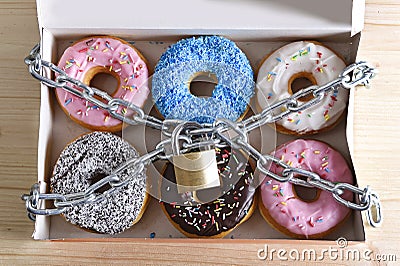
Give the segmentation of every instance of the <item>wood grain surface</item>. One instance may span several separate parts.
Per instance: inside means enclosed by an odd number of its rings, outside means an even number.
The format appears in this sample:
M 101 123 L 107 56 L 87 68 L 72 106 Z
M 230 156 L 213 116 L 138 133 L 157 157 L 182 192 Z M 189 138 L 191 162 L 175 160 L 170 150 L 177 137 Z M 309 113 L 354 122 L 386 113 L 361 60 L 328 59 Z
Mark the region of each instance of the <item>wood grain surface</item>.
M 36 181 L 37 148 L 39 113 L 39 84 L 29 76 L 22 59 L 32 47 L 39 40 L 35 0 L 4 1 L 0 0 L 0 249 L 0 264 L 82 264 L 87 263 L 162 264 L 244 264 L 267 263 L 257 258 L 257 251 L 267 244 L 269 248 L 283 248 L 288 249 L 301 246 L 309 248 L 322 249 L 317 241 L 296 241 L 268 240 L 247 242 L 239 240 L 217 241 L 206 242 L 197 240 L 188 240 L 170 241 L 166 240 L 95 242 L 32 241 L 33 223 L 28 220 L 20 196 Z M 400 140 L 400 90 L 399 86 L 400 76 L 400 0 L 367 0 L 365 25 L 359 50 L 358 58 L 372 63 L 378 67 L 380 73 L 373 82 L 371 90 L 361 89 L 356 90 L 355 121 L 355 153 L 354 162 L 360 186 L 370 185 L 380 194 L 383 207 L 384 222 L 381 228 L 376 229 L 366 226 L 367 241 L 363 243 L 349 243 L 355 248 L 372 250 L 377 254 L 397 256 L 397 263 L 400 263 Z M 324 264 L 335 265 L 339 262 L 325 259 Z M 354 264 L 353 261 L 340 261 L 339 264 Z M 297 264 L 313 264 L 309 260 Z M 366 265 L 365 260 L 355 264 Z

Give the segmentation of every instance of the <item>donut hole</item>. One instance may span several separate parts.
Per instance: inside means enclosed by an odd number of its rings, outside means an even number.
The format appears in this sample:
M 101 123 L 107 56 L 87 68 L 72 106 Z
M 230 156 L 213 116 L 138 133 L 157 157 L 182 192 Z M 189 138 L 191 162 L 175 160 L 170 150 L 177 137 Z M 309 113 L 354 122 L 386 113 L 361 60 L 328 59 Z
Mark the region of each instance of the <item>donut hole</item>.
M 292 76 L 289 82 L 288 92 L 292 95 L 296 93 L 301 90 L 310 86 L 317 85 L 317 83 L 314 77 L 311 73 L 305 72 L 301 72 Z M 312 94 L 309 94 L 305 96 L 300 98 L 299 97 L 299 101 L 304 102 L 309 101 L 314 98 Z
M 87 72 L 83 81 L 83 82 L 91 87 L 93 87 L 101 90 L 106 92 L 110 95 L 113 96 L 118 89 L 120 85 L 119 77 L 117 73 L 106 68 L 100 67 L 96 67 L 87 71 Z M 102 99 L 102 98 L 96 95 L 95 97 L 98 99 Z
M 218 80 L 215 74 L 211 72 L 197 72 L 199 73 L 195 73 L 193 77 L 189 80 L 187 85 L 189 90 L 191 94 L 197 97 L 203 98 L 207 98 L 211 97 L 216 84 L 218 84 Z
M 318 200 L 320 194 L 320 190 L 316 188 L 305 187 L 300 185 L 293 185 L 292 188 L 294 193 L 297 198 L 305 202 L 313 202 L 317 200 Z M 294 176 L 297 178 L 301 179 L 306 180 L 306 179 L 299 176 Z
M 105 178 L 108 174 L 101 172 L 95 172 L 89 180 L 89 182 L 90 186 L 96 183 Z M 107 184 L 94 191 L 96 193 L 102 193 L 112 188 L 110 184 Z

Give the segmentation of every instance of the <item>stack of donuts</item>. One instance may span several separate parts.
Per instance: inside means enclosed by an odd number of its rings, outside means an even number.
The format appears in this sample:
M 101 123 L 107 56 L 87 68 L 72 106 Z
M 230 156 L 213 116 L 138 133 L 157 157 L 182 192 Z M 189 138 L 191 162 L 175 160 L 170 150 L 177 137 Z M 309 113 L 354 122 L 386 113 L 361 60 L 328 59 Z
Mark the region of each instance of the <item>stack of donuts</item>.
M 346 65 L 339 55 L 321 43 L 308 41 L 301 41 L 290 43 L 272 52 L 263 59 L 255 74 L 246 56 L 235 43 L 222 36 L 200 36 L 180 40 L 167 48 L 154 68 L 151 87 L 152 100 L 159 113 L 166 119 L 177 119 L 202 123 L 211 123 L 221 118 L 236 122 L 243 118 L 249 108 L 249 102 L 255 94 L 258 112 L 296 93 L 293 84 L 300 79 L 307 79 L 311 85 L 320 86 L 338 77 Z M 255 210 L 257 205 L 262 216 L 273 228 L 294 238 L 323 238 L 345 221 L 352 211 L 335 201 L 330 193 L 318 190 L 313 199 L 303 199 L 291 183 L 281 183 L 262 174 L 255 177 L 254 163 L 243 153 L 230 147 L 221 148 L 215 147 L 215 155 L 221 184 L 212 200 L 202 202 L 186 193 L 180 195 L 175 185 L 161 191 L 160 206 L 168 219 L 180 232 L 189 237 L 224 237 L 249 218 Z M 67 194 L 85 191 L 88 187 L 111 173 L 123 163 L 139 156 L 134 147 L 114 133 L 122 130 L 122 122 L 110 116 L 108 112 L 58 87 L 56 94 L 59 106 L 73 121 L 93 131 L 77 138 L 65 147 L 54 167 L 50 190 L 55 193 Z M 272 155 L 291 166 L 315 172 L 322 178 L 334 182 L 354 183 L 352 172 L 343 156 L 328 144 L 316 140 L 300 138 L 333 129 L 344 116 L 347 107 L 348 90 L 337 89 L 327 93 L 321 102 L 303 111 L 289 115 L 272 126 L 278 133 L 291 135 L 293 140 L 282 144 L 272 151 Z M 123 99 L 142 108 L 149 97 L 149 66 L 142 54 L 128 42 L 111 36 L 93 36 L 76 42 L 66 49 L 57 65 L 70 76 L 88 85 L 97 74 L 106 73 L 115 77 L 119 83 L 112 97 Z M 120 233 L 139 221 L 144 213 L 150 197 L 146 191 L 146 172 L 136 175 L 132 182 L 107 195 L 104 200 L 68 208 L 63 215 L 69 222 L 90 231 L 107 234 Z M 198 75 L 213 75 L 216 84 L 210 97 L 198 97 L 191 93 L 190 84 Z M 173 163 L 167 162 L 162 172 L 163 178 L 160 187 L 176 183 Z M 272 164 L 270 171 L 280 175 L 283 169 L 278 165 Z M 166 201 L 171 196 L 186 197 L 186 201 Z M 120 174 L 127 177 L 133 175 L 134 169 L 128 168 Z M 120 107 L 117 112 L 129 116 L 131 111 Z M 344 193 L 343 198 L 351 200 L 351 193 Z M 262 180 L 260 185 L 254 180 Z M 311 99 L 299 99 L 306 102 Z

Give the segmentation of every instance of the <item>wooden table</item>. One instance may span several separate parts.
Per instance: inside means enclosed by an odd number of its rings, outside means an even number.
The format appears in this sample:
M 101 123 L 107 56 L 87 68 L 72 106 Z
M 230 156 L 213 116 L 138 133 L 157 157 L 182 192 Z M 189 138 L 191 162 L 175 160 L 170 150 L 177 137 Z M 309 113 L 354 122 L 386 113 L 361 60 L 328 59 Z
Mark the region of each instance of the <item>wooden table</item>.
M 37 82 L 30 77 L 23 62 L 24 56 L 39 39 L 34 0 L 0 1 L 0 156 L 0 264 L 63 263 L 133 263 L 157 263 L 166 262 L 171 264 L 206 263 L 246 264 L 265 263 L 257 258 L 257 251 L 267 243 L 271 248 L 294 247 L 284 241 L 261 241 L 245 243 L 239 240 L 226 243 L 221 241 L 205 242 L 194 240 L 170 242 L 162 240 L 155 241 L 117 242 L 68 242 L 34 241 L 30 238 L 34 226 L 27 218 L 20 195 L 26 191 L 36 179 L 37 149 L 39 110 L 39 87 Z M 380 73 L 374 81 L 371 90 L 360 89 L 356 91 L 355 120 L 355 155 L 354 162 L 360 186 L 370 185 L 380 194 L 383 206 L 384 223 L 382 227 L 376 229 L 366 226 L 367 242 L 355 245 L 359 249 L 369 248 L 378 254 L 397 255 L 397 261 L 400 262 L 400 146 L 399 142 L 400 104 L 400 64 L 400 2 L 396 0 L 367 0 L 365 27 L 362 37 L 358 58 L 368 61 L 379 67 Z M 308 247 L 318 248 L 318 242 L 308 241 Z M 326 264 L 336 264 L 337 262 L 326 260 Z

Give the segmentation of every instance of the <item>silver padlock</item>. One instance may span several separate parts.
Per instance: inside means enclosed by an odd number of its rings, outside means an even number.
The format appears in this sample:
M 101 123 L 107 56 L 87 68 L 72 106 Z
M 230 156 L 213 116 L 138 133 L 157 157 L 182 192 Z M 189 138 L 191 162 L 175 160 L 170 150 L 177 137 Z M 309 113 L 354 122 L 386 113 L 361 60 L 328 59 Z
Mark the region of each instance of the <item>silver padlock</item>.
M 212 188 L 220 186 L 220 180 L 215 151 L 213 148 L 208 147 L 208 150 L 187 153 L 185 154 L 181 154 L 179 146 L 179 142 L 178 138 L 182 130 L 186 127 L 199 125 L 196 123 L 188 122 L 175 127 L 171 140 L 173 155 L 172 159 L 173 161 L 175 174 L 178 193 L 194 192 L 198 190 Z

